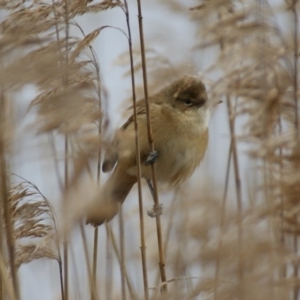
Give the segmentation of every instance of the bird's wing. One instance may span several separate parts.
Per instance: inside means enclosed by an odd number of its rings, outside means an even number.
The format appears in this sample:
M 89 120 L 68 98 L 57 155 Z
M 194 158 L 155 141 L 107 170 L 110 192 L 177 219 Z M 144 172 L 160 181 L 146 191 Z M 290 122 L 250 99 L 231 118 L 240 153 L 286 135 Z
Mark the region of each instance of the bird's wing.
M 137 115 L 147 114 L 146 113 L 145 99 L 141 99 L 136 102 Z M 128 119 L 123 125 L 121 128 L 124 129 L 126 129 L 130 123 L 134 121 L 134 115 L 132 112 L 132 114 Z M 129 109 L 133 109 L 133 106 L 130 106 Z
M 106 150 L 103 163 L 102 166 L 102 171 L 105 172 L 110 172 L 114 167 L 119 157 L 118 149 L 120 133 L 128 127 L 134 120 L 134 115 L 132 114 L 128 119 L 122 126 L 115 135 L 110 147 Z M 141 99 L 136 102 L 137 114 L 139 116 L 145 114 L 146 114 L 146 110 L 145 103 L 144 99 Z M 133 108 L 133 106 L 132 106 L 128 108 Z

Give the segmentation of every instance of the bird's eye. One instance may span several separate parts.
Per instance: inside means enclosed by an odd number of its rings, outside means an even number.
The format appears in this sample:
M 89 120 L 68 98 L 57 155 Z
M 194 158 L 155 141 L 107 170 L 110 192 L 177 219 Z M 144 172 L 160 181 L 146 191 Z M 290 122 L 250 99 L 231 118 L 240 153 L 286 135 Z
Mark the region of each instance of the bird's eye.
M 183 101 L 186 106 L 191 106 L 193 103 L 191 99 L 187 98 L 188 99 L 184 99 Z

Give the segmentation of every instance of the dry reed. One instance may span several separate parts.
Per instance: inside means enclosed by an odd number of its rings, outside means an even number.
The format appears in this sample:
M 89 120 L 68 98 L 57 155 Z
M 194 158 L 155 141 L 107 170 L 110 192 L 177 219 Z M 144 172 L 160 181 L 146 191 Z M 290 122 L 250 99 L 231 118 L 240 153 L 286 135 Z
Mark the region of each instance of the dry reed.
M 53 289 L 52 299 L 212 299 L 216 300 L 247 299 L 299 299 L 300 285 L 299 263 L 300 157 L 299 124 L 299 1 L 268 1 L 202 0 L 189 7 L 180 0 L 151 2 L 171 21 L 156 27 L 157 36 L 148 37 L 142 13 L 149 9 L 147 1 L 92 1 L 88 0 L 18 1 L 4 1 L 0 2 L 0 221 L 0 299 L 27 299 L 22 282 L 26 280 L 20 271 L 26 263 L 31 269 L 32 261 L 44 259 L 58 263 L 57 273 L 44 274 L 45 281 L 55 277 L 59 283 Z M 111 99 L 103 83 L 108 75 L 102 71 L 99 54 L 91 45 L 99 42 L 103 31 L 121 32 L 120 39 L 127 39 L 128 49 L 115 59 L 115 65 L 123 68 L 124 82 L 131 82 L 130 102 L 136 114 L 135 102 L 140 96 L 144 98 L 184 73 L 200 74 L 207 82 L 209 97 L 214 101 L 223 100 L 212 119 L 210 148 L 202 165 L 189 184 L 182 185 L 173 193 L 166 193 L 156 182 L 153 164 L 154 197 L 158 205 L 158 193 L 165 207 L 163 216 L 154 220 L 144 217 L 146 199 L 152 199 L 138 167 L 138 186 L 139 210 L 133 192 L 123 207 L 120 216 L 104 226 L 94 229 L 83 226 L 84 208 L 96 194 L 100 181 L 101 151 L 111 151 L 110 124 L 116 121 L 108 110 Z M 81 18 L 89 14 L 106 15 L 110 9 L 121 12 L 124 27 L 96 24 L 93 30 L 85 33 Z M 43 152 L 42 162 L 53 162 L 54 170 L 35 174 L 28 169 L 23 173 L 22 164 L 29 148 L 32 153 Z M 173 20 L 184 20 L 190 27 L 191 48 L 186 50 L 181 33 L 167 27 L 176 26 Z M 33 89 L 30 103 L 25 109 L 33 122 L 24 129 L 18 110 L 24 106 L 25 90 L 29 87 Z M 133 9 L 137 9 L 141 43 L 136 41 Z M 168 47 L 167 41 L 173 45 L 173 56 L 160 50 Z M 155 142 L 151 136 L 151 124 L 148 123 L 150 146 L 155 151 Z M 80 254 L 77 250 L 78 240 L 83 249 Z M 139 149 L 138 134 L 135 143 Z M 165 41 L 160 37 L 166 32 Z M 141 158 L 137 155 L 138 166 Z

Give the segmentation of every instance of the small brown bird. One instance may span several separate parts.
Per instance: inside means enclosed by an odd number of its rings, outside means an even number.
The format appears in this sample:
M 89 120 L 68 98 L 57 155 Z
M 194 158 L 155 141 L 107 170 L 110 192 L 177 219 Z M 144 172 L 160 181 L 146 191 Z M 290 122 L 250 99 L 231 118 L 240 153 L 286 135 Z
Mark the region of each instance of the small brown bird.
M 208 124 L 210 115 L 207 95 L 204 84 L 198 77 L 187 75 L 165 87 L 149 98 L 150 102 L 152 128 L 155 148 L 157 152 L 156 166 L 157 180 L 174 186 L 184 181 L 190 177 L 203 158 L 208 144 Z M 112 174 L 100 190 L 100 194 L 88 210 L 87 223 L 98 225 L 110 220 L 116 215 L 119 209 L 119 205 L 123 203 L 132 187 L 137 181 L 134 117 L 132 115 L 128 120 L 118 131 L 112 143 L 114 150 L 106 152 L 102 168 L 103 172 L 110 172 L 116 166 Z M 146 112 L 144 99 L 137 101 L 137 118 L 139 129 L 140 152 L 142 177 L 151 180 L 151 167 L 144 164 L 150 153 L 148 141 Z

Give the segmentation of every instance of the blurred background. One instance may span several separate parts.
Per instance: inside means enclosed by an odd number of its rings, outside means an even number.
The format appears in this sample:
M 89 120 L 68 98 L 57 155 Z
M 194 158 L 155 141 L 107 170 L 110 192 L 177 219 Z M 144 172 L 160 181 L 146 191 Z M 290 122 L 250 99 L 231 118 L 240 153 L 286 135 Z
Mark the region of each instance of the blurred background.
M 299 1 L 233 1 L 222 0 L 198 1 L 142 1 L 142 11 L 149 91 L 150 95 L 184 74 L 198 75 L 206 85 L 209 97 L 214 103 L 222 99 L 222 104 L 214 107 L 209 125 L 209 145 L 203 162 L 187 182 L 172 190 L 159 185 L 159 198 L 164 207 L 161 219 L 167 290 L 161 285 L 156 223 L 146 213 L 154 205 L 148 187 L 143 183 L 143 192 L 148 290 L 145 292 L 141 258 L 141 240 L 137 186 L 132 189 L 122 208 L 122 214 L 96 232 L 92 226 L 84 224 L 84 209 L 97 193 L 97 189 L 107 178 L 107 174 L 97 175 L 100 151 L 105 149 L 115 130 L 123 124 L 131 113 L 132 96 L 126 12 L 129 12 L 129 24 L 131 32 L 137 99 L 143 98 L 143 85 L 137 2 L 129 0 L 127 7 L 123 1 L 2 1 L 0 5 L 0 47 L 1 55 L 0 87 L 1 99 L 0 134 L 2 226 L 0 234 L 1 246 L 1 291 L 3 299 L 144 299 L 239 299 L 299 299 L 299 257 L 298 253 L 300 180 L 299 167 L 299 110 L 298 105 Z

